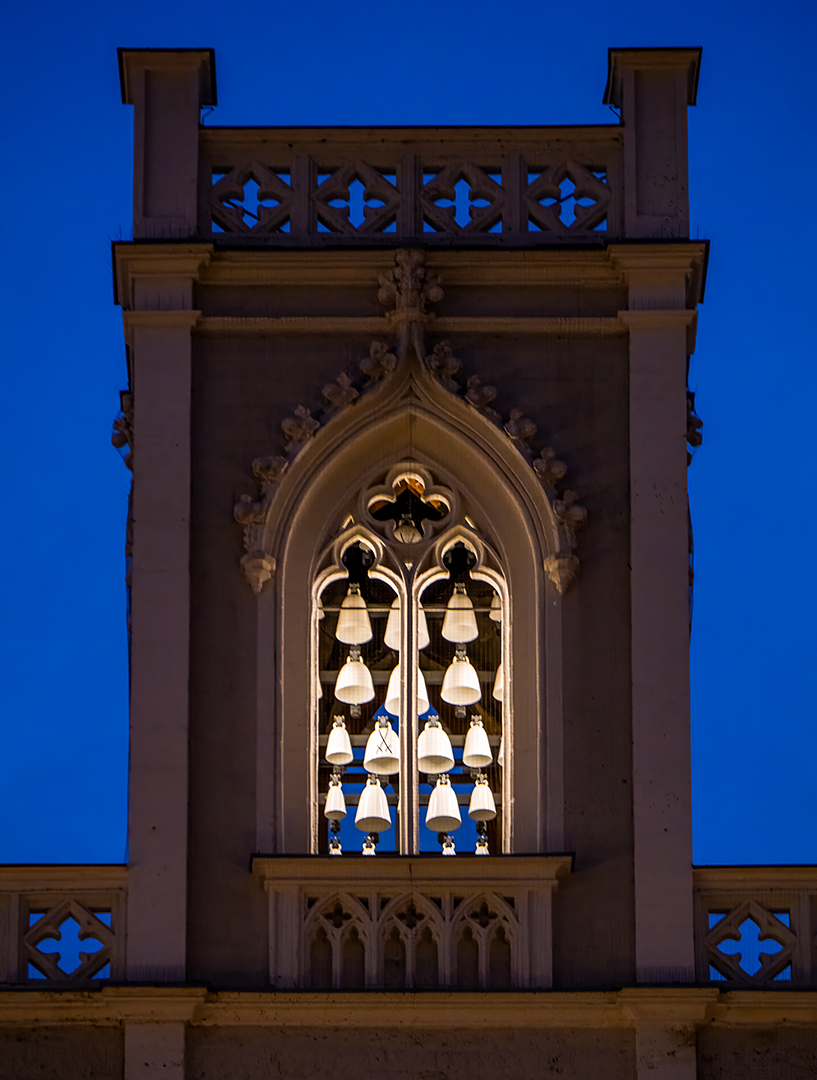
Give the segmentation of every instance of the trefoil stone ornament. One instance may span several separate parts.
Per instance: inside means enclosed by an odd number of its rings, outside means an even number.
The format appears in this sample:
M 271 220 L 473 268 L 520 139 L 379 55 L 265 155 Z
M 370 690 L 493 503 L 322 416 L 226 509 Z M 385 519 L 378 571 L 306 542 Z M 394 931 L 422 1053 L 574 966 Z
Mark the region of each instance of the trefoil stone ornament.
M 311 412 L 307 407 L 300 405 L 295 410 L 295 415 L 282 421 L 281 428 L 288 440 L 285 448 L 287 455 L 294 456 L 302 449 L 304 445 L 312 439 L 320 426 L 320 422 L 312 416 Z
M 430 355 L 425 357 L 425 363 L 429 370 L 441 384 L 445 388 L 455 394 L 459 392 L 460 388 L 454 377 L 460 370 L 463 363 L 453 355 L 453 350 L 449 342 L 443 342 L 436 345 Z
M 560 499 L 553 500 L 552 505 L 554 513 L 567 530 L 570 538 L 570 544 L 573 549 L 576 545 L 576 531 L 586 523 L 587 515 L 586 509 L 578 503 L 579 495 L 575 490 L 567 489 Z
M 128 391 L 120 391 L 120 398 L 121 415 L 114 419 L 112 427 L 111 443 L 118 451 L 128 447 L 128 452 L 122 455 L 124 463 L 129 470 L 133 470 L 134 437 L 133 416 L 133 394 Z
M 483 384 L 481 378 L 477 375 L 472 375 L 467 379 L 465 398 L 474 408 L 488 419 L 497 424 L 501 424 L 501 415 L 490 406 L 497 396 L 497 390 L 494 386 Z
M 337 376 L 336 380 L 325 385 L 322 390 L 322 395 L 330 407 L 335 411 L 339 411 L 354 402 L 360 395 L 358 390 L 354 387 L 351 377 L 343 372 Z
M 539 455 L 532 463 L 534 469 L 543 483 L 554 487 L 559 480 L 563 479 L 567 472 L 567 464 L 563 461 L 556 458 L 556 450 L 551 447 L 546 447 L 541 450 Z
M 509 419 L 503 427 L 508 436 L 525 456 L 530 455 L 529 442 L 536 435 L 537 428 L 533 421 L 526 417 L 521 409 L 515 408 L 510 411 Z
M 364 389 L 370 388 L 380 382 L 395 370 L 397 363 L 397 357 L 383 341 L 373 340 L 370 345 L 368 357 L 360 361 L 359 370 L 368 379 Z
M 270 504 L 276 487 L 288 465 L 288 460 L 280 456 L 257 457 L 253 462 L 253 472 L 260 486 L 260 499 L 248 494 L 243 494 L 234 508 L 234 519 L 244 527 L 244 541 L 245 553 L 240 564 L 245 577 L 255 594 L 259 595 L 267 581 L 271 579 L 275 569 L 275 561 L 267 548 L 266 531 L 266 522 Z

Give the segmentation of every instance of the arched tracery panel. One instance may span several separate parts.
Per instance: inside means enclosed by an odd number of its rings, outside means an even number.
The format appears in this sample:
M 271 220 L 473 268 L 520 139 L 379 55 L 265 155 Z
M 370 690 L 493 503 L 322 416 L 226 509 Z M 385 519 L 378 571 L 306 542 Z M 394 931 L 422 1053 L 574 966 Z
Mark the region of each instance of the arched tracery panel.
M 259 641 L 278 641 L 281 675 L 276 684 L 277 702 L 266 703 L 267 745 L 274 745 L 281 765 L 277 787 L 259 800 L 260 834 L 269 822 L 270 838 L 262 846 L 283 852 L 322 851 L 321 823 L 315 809 L 327 793 L 314 765 L 321 750 L 320 739 L 328 739 L 326 688 L 319 673 L 333 670 L 313 664 L 316 642 L 328 633 L 330 608 L 337 608 L 345 576 L 338 546 L 357 539 L 371 544 L 376 556 L 371 571 L 374 609 L 385 607 L 386 596 L 373 595 L 386 584 L 407 611 L 422 601 L 439 608 L 444 571 L 440 542 L 468 539 L 480 556 L 468 585 L 478 603 L 477 619 L 494 633 L 496 667 L 501 659 L 508 689 L 500 708 L 505 715 L 525 717 L 505 744 L 504 780 L 491 782 L 502 824 L 494 827 L 494 851 L 546 851 L 548 830 L 558 835 L 561 781 L 558 737 L 548 757 L 548 729 L 561 725 L 557 696 L 548 693 L 545 659 L 558 663 L 558 596 L 544 571 L 556 528 L 538 482 L 513 449 L 479 416 L 454 424 L 437 402 L 396 402 L 367 418 L 358 417 L 346 440 L 321 449 L 317 438 L 284 476 L 275 504 L 279 545 L 276 605 L 259 604 L 259 619 L 266 625 Z M 446 510 L 440 521 L 423 522 L 423 541 L 412 546 L 395 533 L 401 517 L 380 521 L 371 513 L 373 493 L 387 494 L 396 470 L 410 468 L 427 477 L 427 488 L 445 492 Z M 418 811 L 394 821 L 395 849 L 408 854 L 422 849 Z M 482 718 L 494 749 L 492 767 L 495 771 L 501 733 L 495 724 L 494 667 Z M 408 751 L 395 781 L 405 792 L 419 784 L 415 749 Z M 495 593 L 504 618 L 501 631 L 489 617 Z M 388 618 L 388 612 L 375 610 L 373 623 Z M 416 642 L 406 638 L 421 670 Z M 321 601 L 326 629 L 317 629 Z M 316 730 L 315 718 L 320 712 L 324 730 Z M 463 741 L 467 731 L 450 732 Z M 310 604 L 309 581 L 315 582 Z

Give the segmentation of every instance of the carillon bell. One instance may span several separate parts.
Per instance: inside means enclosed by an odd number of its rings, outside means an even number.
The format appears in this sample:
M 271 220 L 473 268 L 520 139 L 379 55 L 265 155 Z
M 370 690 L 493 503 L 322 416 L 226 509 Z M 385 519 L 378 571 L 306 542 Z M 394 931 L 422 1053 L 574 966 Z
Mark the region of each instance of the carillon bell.
M 489 614 L 489 618 L 493 621 L 499 623 L 502 619 L 502 608 L 501 599 L 498 593 L 494 593 L 491 602 Z
M 360 796 L 355 819 L 355 825 L 358 830 L 367 833 L 378 833 L 388 830 L 391 826 L 391 820 L 386 795 L 381 786 L 379 778 L 375 776 L 370 776 Z
M 472 717 L 466 739 L 463 754 L 463 765 L 470 769 L 481 769 L 490 765 L 493 760 L 490 744 L 481 719 L 477 717 Z
M 496 816 L 496 807 L 494 797 L 486 777 L 477 778 L 471 797 L 468 814 L 472 820 L 480 822 L 493 820 Z
M 399 737 L 393 730 L 390 722 L 377 721 L 374 728 L 367 741 L 364 756 L 364 768 L 367 772 L 380 776 L 387 776 L 399 771 L 400 761 Z
M 430 795 L 426 819 L 426 826 L 434 832 L 452 832 L 461 826 L 462 822 L 456 795 L 447 776 L 440 775 Z
M 384 706 L 385 710 L 392 715 L 400 716 L 400 699 L 402 676 L 401 665 L 397 664 L 390 675 Z M 422 715 L 429 710 L 430 705 L 426 683 L 422 671 L 416 667 L 415 672 L 416 679 L 417 705 L 418 715 Z
M 498 667 L 492 692 L 492 696 L 497 700 L 501 702 L 504 700 L 504 663 L 501 661 Z
M 334 717 L 333 726 L 328 738 L 325 755 L 327 761 L 331 764 L 337 766 L 347 766 L 353 761 L 354 756 L 349 735 L 342 717 Z
M 353 648 L 346 662 L 341 669 L 338 675 L 335 686 L 335 695 L 336 699 L 348 704 L 358 705 L 370 701 L 375 697 L 375 693 L 371 674 L 359 655 L 359 650 Z
M 476 844 L 475 855 L 489 855 L 489 845 L 487 836 L 483 835 L 478 835 Z
M 444 701 L 455 706 L 465 706 L 473 704 L 481 699 L 481 689 L 477 673 L 466 656 L 465 651 L 457 649 L 457 653 L 445 673 L 441 694 Z
M 454 590 L 448 602 L 441 633 L 444 639 L 454 643 L 465 643 L 476 639 L 479 634 L 476 618 L 471 600 L 468 596 L 463 584 L 459 583 L 454 585 Z
M 337 640 L 345 644 L 356 645 L 362 644 L 371 640 L 373 635 L 369 615 L 358 584 L 352 583 L 349 587 L 347 595 L 342 601 L 335 634 Z
M 347 816 L 347 810 L 340 780 L 333 778 L 330 782 L 329 789 L 327 793 L 324 811 L 324 816 L 331 821 L 341 821 Z
M 384 642 L 387 647 L 396 651 L 400 651 L 401 647 L 400 602 L 399 598 L 395 598 L 391 606 L 384 636 Z M 418 650 L 423 650 L 429 645 L 430 639 L 425 612 L 421 604 L 418 609 L 418 615 L 416 631 L 418 640 L 417 644 Z
M 401 645 L 400 598 L 396 597 L 391 606 L 384 635 L 384 644 L 391 650 L 400 651 Z
M 421 773 L 436 775 L 449 772 L 454 766 L 455 762 L 450 738 L 437 720 L 428 720 L 418 739 L 418 768 Z

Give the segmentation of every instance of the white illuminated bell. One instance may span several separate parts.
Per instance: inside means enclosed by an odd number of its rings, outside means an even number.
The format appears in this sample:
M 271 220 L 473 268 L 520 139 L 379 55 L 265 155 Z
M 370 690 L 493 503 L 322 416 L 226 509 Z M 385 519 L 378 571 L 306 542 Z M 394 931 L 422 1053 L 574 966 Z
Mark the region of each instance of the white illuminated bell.
M 358 584 L 352 583 L 349 587 L 347 595 L 342 601 L 335 634 L 338 641 L 346 644 L 357 645 L 370 641 L 373 635 L 369 615 Z
M 426 819 L 426 825 L 432 832 L 452 832 L 461 826 L 462 822 L 456 795 L 447 776 L 443 775 L 438 777 L 436 784 L 430 795 Z
M 337 700 L 350 704 L 362 704 L 372 700 L 375 696 L 374 688 L 371 674 L 359 656 L 355 656 L 353 650 L 338 675 L 335 686 L 335 696 Z
M 325 755 L 326 759 L 330 764 L 338 766 L 345 766 L 350 764 L 354 757 L 350 739 L 344 720 L 340 717 L 335 717 L 332 729 L 328 737 Z
M 488 737 L 480 718 L 475 717 L 471 719 L 469 730 L 466 737 L 462 760 L 464 766 L 470 769 L 482 769 L 492 764 L 493 758 Z
M 347 814 L 347 810 L 340 780 L 333 778 L 330 782 L 329 789 L 327 793 L 324 811 L 324 815 L 327 819 L 339 821 L 344 819 Z
M 489 855 L 489 848 L 487 836 L 483 835 L 478 835 L 477 840 L 475 854 L 478 855 Z
M 455 762 L 450 738 L 437 720 L 428 720 L 418 739 L 418 768 L 420 772 L 435 775 L 449 772 L 454 766 Z
M 388 616 L 384 638 L 384 644 L 390 649 L 399 651 L 401 646 L 400 603 L 399 597 L 396 597 L 393 602 Z
M 368 772 L 380 776 L 387 776 L 399 771 L 400 759 L 399 738 L 388 721 L 377 721 L 374 728 L 367 741 L 364 756 L 364 769 Z
M 397 664 L 391 673 L 387 689 L 384 705 L 386 712 L 396 716 L 400 716 L 401 665 Z M 418 667 L 415 671 L 417 686 L 417 702 L 418 716 L 428 711 L 430 705 L 427 688 L 422 671 Z
M 504 698 L 504 667 L 503 662 L 500 662 L 496 675 L 492 692 L 492 696 L 497 700 L 501 702 Z
M 358 830 L 367 833 L 377 833 L 385 831 L 391 827 L 391 821 L 386 794 L 383 790 L 377 777 L 370 776 L 360 796 L 355 819 L 355 825 Z
M 391 606 L 384 636 L 384 642 L 387 647 L 396 651 L 401 650 L 400 600 L 396 597 Z M 422 606 L 419 605 L 417 627 L 418 650 L 422 650 L 428 646 L 430 639 L 425 612 Z
M 489 821 L 494 819 L 497 813 L 493 794 L 486 778 L 481 776 L 476 782 L 471 796 L 468 813 L 470 818 L 475 821 Z
M 501 622 L 502 616 L 502 608 L 501 599 L 498 593 L 494 593 L 491 602 L 489 614 L 490 619 L 496 622 Z
M 477 673 L 468 659 L 464 650 L 458 650 L 452 662 L 446 670 L 441 693 L 442 699 L 449 704 L 456 706 L 465 706 L 473 704 L 481 699 L 481 689 Z
M 446 640 L 455 643 L 465 643 L 476 639 L 479 633 L 472 602 L 466 593 L 464 584 L 455 584 L 453 593 L 448 602 L 441 633 Z

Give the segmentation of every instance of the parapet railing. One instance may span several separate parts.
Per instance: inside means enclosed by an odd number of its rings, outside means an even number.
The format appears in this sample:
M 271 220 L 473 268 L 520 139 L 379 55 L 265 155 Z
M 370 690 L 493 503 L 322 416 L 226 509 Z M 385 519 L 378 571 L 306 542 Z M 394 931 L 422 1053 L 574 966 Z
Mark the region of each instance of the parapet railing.
M 817 928 L 817 866 L 710 866 L 694 868 L 696 962 L 698 981 L 731 988 L 784 989 L 788 987 L 800 988 L 817 984 L 814 941 Z
M 337 128 L 327 129 L 201 128 L 199 139 L 199 234 L 224 242 L 279 247 L 295 246 L 394 245 L 396 240 L 448 245 L 525 247 L 558 242 L 595 244 L 623 235 L 623 128 L 613 125 L 579 127 L 521 128 Z
M 270 970 L 271 984 L 281 989 L 391 987 L 545 988 L 550 985 L 550 929 L 552 894 L 567 866 L 559 857 L 432 861 L 408 867 L 409 860 L 346 860 L 343 889 L 327 871 L 326 859 L 255 858 L 254 873 L 263 879 L 269 896 L 271 929 Z M 0 985 L 69 988 L 100 980 L 125 981 L 126 866 L 0 866 Z M 694 872 L 696 981 L 727 989 L 801 989 L 817 985 L 817 866 L 695 867 Z
M 0 984 L 69 987 L 100 979 L 125 980 L 125 916 L 127 868 L 123 866 L 0 866 Z

